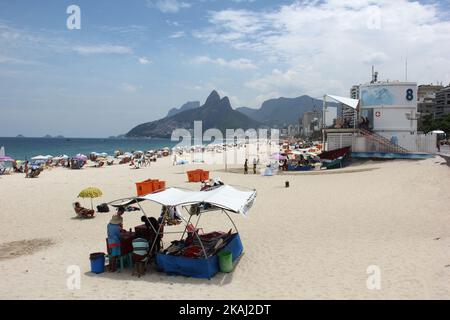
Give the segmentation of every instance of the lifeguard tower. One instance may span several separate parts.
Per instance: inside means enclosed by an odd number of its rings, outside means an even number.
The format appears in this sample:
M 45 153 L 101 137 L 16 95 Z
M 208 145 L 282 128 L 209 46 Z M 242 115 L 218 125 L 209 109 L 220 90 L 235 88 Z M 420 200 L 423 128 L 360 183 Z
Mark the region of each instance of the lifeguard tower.
M 353 99 L 331 95 L 324 95 L 324 113 L 327 108 L 327 98 L 337 101 L 347 108 L 351 108 L 353 112 L 352 127 L 335 126 L 331 128 L 324 127 L 323 134 L 326 150 L 333 150 L 348 146 L 352 146 L 352 157 L 406 158 L 424 157 L 428 154 L 436 152 L 436 135 L 430 134 L 417 134 L 417 121 L 421 115 L 417 112 L 417 83 L 413 82 L 387 81 L 377 81 L 378 73 L 372 74 L 372 82 L 359 86 L 359 99 Z

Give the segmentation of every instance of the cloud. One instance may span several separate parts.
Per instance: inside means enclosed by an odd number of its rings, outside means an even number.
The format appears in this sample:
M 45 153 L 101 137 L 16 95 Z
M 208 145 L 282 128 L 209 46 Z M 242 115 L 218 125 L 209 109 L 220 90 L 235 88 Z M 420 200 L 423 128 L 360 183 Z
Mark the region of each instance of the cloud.
M 126 83 L 122 83 L 121 85 L 121 89 L 126 92 L 131 93 L 135 93 L 141 87 L 132 84 Z
M 72 49 L 79 54 L 83 55 L 104 54 L 130 54 L 133 52 L 131 48 L 124 46 L 115 45 L 101 44 L 102 45 L 80 46 L 76 46 Z
M 388 56 L 383 52 L 373 52 L 375 53 L 371 53 L 364 57 L 363 57 L 362 61 L 367 64 L 373 65 L 374 64 L 381 64 L 389 60 Z
M 404 80 L 404 60 L 409 59 L 409 78 L 422 83 L 434 82 L 438 79 L 449 83 L 449 74 L 444 67 L 450 65 L 450 40 L 450 20 L 442 18 L 442 11 L 436 3 L 401 0 L 394 1 L 384 0 L 313 0 L 309 1 L 296 1 L 291 4 L 258 10 L 229 9 L 210 12 L 208 18 L 209 25 L 192 33 L 197 38 L 207 43 L 219 43 L 244 52 L 254 52 L 267 70 L 262 74 L 255 74 L 252 79 L 246 82 L 245 86 L 254 90 L 253 95 L 266 95 L 273 91 L 283 95 L 301 94 L 305 93 L 316 95 L 333 92 L 337 94 L 346 95 L 353 84 L 363 83 L 370 80 L 370 65 L 375 64 L 381 79 Z
M 138 60 L 140 64 L 145 65 L 150 64 L 151 62 L 151 60 L 145 57 L 140 57 Z
M 183 31 L 179 31 L 175 32 L 169 36 L 169 38 L 176 39 L 176 38 L 180 38 L 185 36 L 185 32 Z
M 228 67 L 233 69 L 242 70 L 247 70 L 256 69 L 258 68 L 251 60 L 242 58 L 230 60 L 226 60 L 222 58 L 219 58 L 213 59 L 207 56 L 200 56 L 191 60 L 195 63 L 200 64 L 215 64 L 224 67 Z
M 16 64 L 27 65 L 31 65 L 38 64 L 38 62 L 29 60 L 25 60 L 11 57 L 0 55 L 0 64 Z
M 152 8 L 156 8 L 162 12 L 165 13 L 177 13 L 180 9 L 187 8 L 191 7 L 191 5 L 192 4 L 181 1 L 175 0 L 147 0 L 147 5 Z
M 103 32 L 109 32 L 123 34 L 142 33 L 147 31 L 148 29 L 146 26 L 136 25 L 120 26 L 102 25 L 95 27 L 99 30 Z

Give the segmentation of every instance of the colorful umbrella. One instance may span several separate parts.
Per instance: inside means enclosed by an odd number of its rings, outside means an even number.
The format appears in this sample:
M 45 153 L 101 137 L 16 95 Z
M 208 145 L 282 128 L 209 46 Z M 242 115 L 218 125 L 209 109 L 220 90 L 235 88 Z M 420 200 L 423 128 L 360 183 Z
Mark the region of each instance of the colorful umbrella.
M 86 161 L 88 159 L 87 156 L 81 154 L 77 154 L 74 158 L 75 160 L 79 160 Z
M 271 158 L 275 160 L 282 160 L 286 159 L 286 157 L 278 153 L 273 153 L 275 154 L 272 154 Z
M 91 200 L 91 209 L 93 209 L 92 199 L 95 198 L 101 197 L 103 195 L 101 190 L 97 188 L 93 187 L 89 187 L 81 191 L 78 196 L 80 198 L 90 198 Z

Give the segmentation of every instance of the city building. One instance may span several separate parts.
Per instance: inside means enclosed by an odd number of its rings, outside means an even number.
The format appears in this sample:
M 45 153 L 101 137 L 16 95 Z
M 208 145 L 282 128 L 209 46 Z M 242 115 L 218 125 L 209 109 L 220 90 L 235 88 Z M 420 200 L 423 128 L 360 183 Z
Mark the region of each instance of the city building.
M 436 99 L 436 93 L 444 88 L 442 85 L 435 85 L 431 84 L 429 85 L 420 85 L 418 88 L 417 99 L 418 97 L 418 111 L 421 115 L 422 119 L 426 115 L 433 115 L 433 119 L 435 117 L 436 105 L 435 103 Z
M 354 85 L 350 90 L 350 97 L 353 99 L 359 99 L 359 97 L 360 85 Z
M 435 103 L 434 108 L 434 118 L 436 119 L 440 119 L 444 117 L 445 115 L 450 114 L 450 85 L 444 88 L 443 88 L 437 92 L 436 93 Z

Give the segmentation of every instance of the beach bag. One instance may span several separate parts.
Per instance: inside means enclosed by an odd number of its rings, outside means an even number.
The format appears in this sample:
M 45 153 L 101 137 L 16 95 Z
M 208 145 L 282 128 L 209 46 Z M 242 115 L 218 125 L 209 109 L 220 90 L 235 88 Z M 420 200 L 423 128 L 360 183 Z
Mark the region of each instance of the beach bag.
M 108 205 L 105 203 L 101 204 L 97 206 L 97 211 L 100 213 L 106 213 L 110 211 Z

